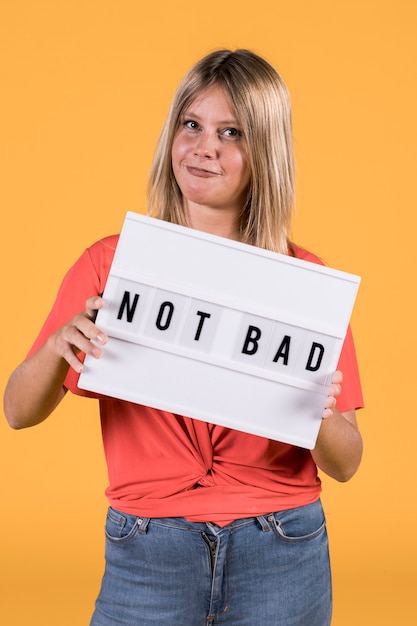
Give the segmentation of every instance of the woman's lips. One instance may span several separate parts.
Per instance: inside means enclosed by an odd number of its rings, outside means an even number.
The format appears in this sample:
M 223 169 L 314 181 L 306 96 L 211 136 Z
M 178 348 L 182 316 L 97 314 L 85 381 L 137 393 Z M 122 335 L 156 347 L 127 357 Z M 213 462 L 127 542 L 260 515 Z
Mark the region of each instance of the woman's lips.
M 208 170 L 201 168 L 189 166 L 187 166 L 187 170 L 191 175 L 199 177 L 206 178 L 215 177 L 219 175 L 219 173 L 215 171 Z

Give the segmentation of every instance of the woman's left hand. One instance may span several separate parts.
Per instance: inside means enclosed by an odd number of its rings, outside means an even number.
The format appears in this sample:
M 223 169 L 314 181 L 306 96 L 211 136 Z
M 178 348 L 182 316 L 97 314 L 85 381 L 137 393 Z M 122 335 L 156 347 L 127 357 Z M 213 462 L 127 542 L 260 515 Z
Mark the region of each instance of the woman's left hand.
M 325 407 L 322 414 L 322 419 L 327 419 L 333 415 L 333 410 L 336 406 L 336 398 L 340 395 L 341 391 L 341 384 L 343 379 L 343 375 L 341 371 L 336 370 L 333 377 L 332 382 L 330 386 L 328 391 L 328 395 L 325 403 Z

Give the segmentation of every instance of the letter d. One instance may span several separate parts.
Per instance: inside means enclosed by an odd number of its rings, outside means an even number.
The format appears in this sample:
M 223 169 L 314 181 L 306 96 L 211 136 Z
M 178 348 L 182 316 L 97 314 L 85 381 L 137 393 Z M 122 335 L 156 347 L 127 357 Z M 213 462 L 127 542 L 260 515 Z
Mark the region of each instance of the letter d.
M 325 350 L 323 345 L 315 342 L 313 342 L 307 362 L 305 369 L 311 371 L 317 371 L 320 367 Z M 314 364 L 313 363 L 314 356 L 316 360 Z

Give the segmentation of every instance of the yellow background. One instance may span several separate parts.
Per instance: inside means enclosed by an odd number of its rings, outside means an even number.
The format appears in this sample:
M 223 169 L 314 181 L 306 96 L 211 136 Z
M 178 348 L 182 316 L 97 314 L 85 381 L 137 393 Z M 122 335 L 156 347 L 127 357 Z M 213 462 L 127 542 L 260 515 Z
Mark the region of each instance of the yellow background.
M 417 426 L 414 391 L 416 354 L 415 262 L 411 255 L 416 243 L 416 6 L 414 0 L 260 0 L 244 3 L 240 0 L 212 0 L 208 3 L 162 0 L 146 4 L 140 0 L 0 0 L 0 164 L 2 329 L 0 375 L 2 389 L 11 370 L 23 359 L 51 305 L 64 272 L 86 246 L 102 236 L 119 231 L 126 210 L 144 211 L 145 184 L 153 149 L 176 84 L 191 64 L 207 52 L 219 47 L 247 47 L 267 57 L 282 72 L 292 94 L 297 165 L 298 203 L 293 239 L 320 255 L 332 267 L 361 275 L 363 280 L 352 320 L 367 407 L 359 416 L 365 442 L 364 461 L 356 478 L 344 485 L 325 479 L 324 502 L 328 518 L 333 564 L 335 606 L 333 626 L 412 624 L 416 616 L 414 597 L 417 576 L 415 467 Z M 0 622 L 6 626 L 37 625 L 87 625 L 102 574 L 106 480 L 96 403 L 69 396 L 50 420 L 32 430 L 13 432 L 2 419 L 0 426 Z

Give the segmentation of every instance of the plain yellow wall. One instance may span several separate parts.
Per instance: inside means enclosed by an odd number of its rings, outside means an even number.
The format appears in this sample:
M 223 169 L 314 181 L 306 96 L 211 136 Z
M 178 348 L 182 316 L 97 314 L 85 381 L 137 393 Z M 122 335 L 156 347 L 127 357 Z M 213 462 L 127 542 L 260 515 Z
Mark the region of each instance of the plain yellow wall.
M 210 4 L 165 0 L 146 4 L 140 0 L 0 0 L 0 165 L 2 328 L 0 373 L 2 389 L 10 372 L 25 355 L 47 313 L 65 270 L 92 241 L 119 230 L 126 211 L 144 211 L 146 177 L 156 140 L 176 84 L 191 64 L 204 54 L 218 47 L 248 47 L 268 58 L 281 72 L 292 93 L 297 164 L 298 198 L 293 239 L 320 255 L 332 267 L 361 275 L 363 280 L 352 319 L 367 408 L 358 415 L 365 440 L 365 455 L 359 474 L 347 485 L 324 479 L 324 504 L 327 511 L 333 562 L 335 604 L 333 626 L 411 624 L 416 615 L 413 596 L 417 571 L 415 472 L 416 410 L 414 406 L 415 330 L 415 282 L 416 184 L 416 6 L 414 0 L 259 0 L 250 4 L 235 0 L 211 0 Z M 0 620 L 5 626 L 44 625 L 75 626 L 88 624 L 103 567 L 106 472 L 102 453 L 96 403 L 69 396 L 51 419 L 34 429 L 18 432 L 10 430 L 3 419 L 0 424 Z

